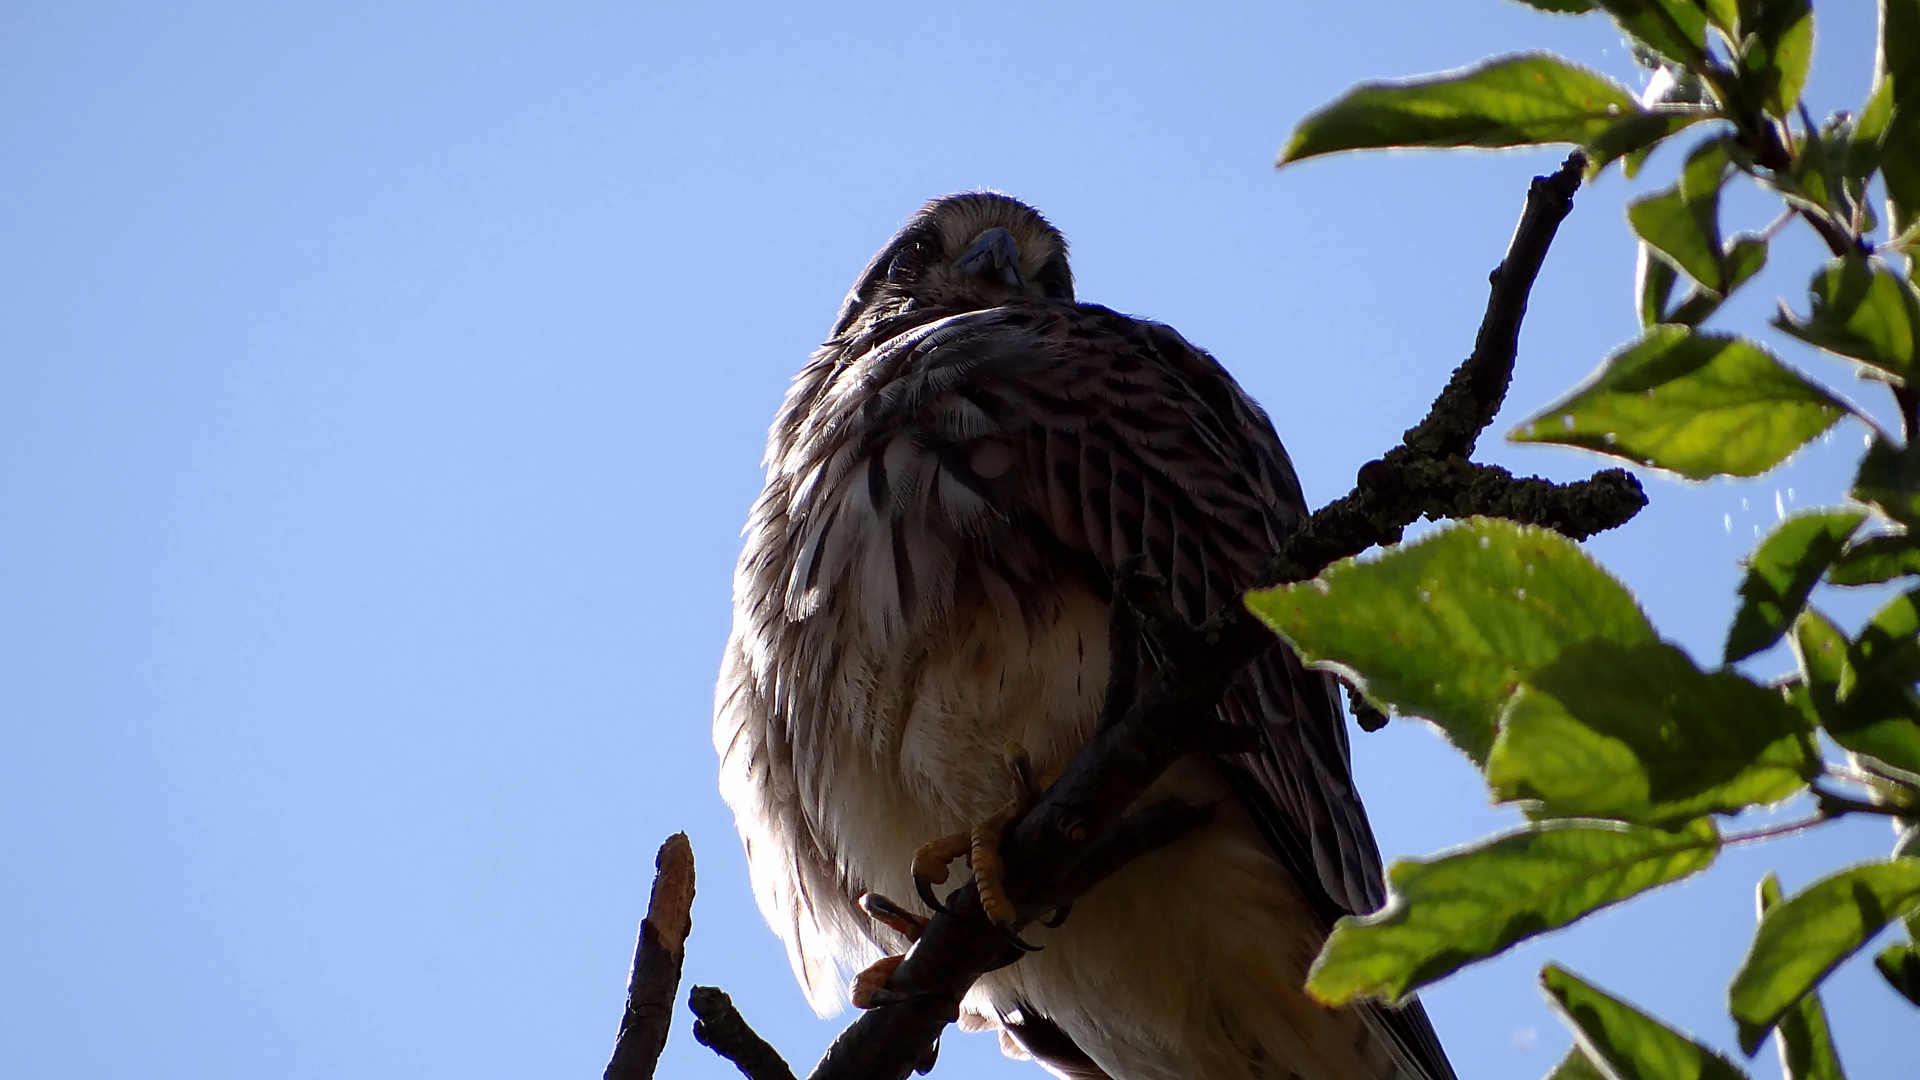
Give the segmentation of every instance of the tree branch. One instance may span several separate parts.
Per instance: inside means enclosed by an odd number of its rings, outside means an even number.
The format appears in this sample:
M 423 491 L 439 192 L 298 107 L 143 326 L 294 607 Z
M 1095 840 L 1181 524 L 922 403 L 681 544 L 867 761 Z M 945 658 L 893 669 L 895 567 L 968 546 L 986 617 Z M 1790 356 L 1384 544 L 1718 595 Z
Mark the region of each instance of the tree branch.
M 697 1016 L 692 1030 L 696 1040 L 732 1062 L 748 1080 L 794 1080 L 794 1074 L 778 1052 L 750 1027 L 725 992 L 715 987 L 695 986 L 689 994 L 689 1008 Z
M 1006 891 L 1018 914 L 1014 930 L 1071 902 L 1127 860 L 1179 837 L 1205 819 L 1208 809 L 1157 804 L 1129 815 L 1128 810 L 1167 768 L 1188 753 L 1214 750 L 1232 739 L 1212 719 L 1219 700 L 1248 665 L 1276 640 L 1237 600 L 1195 628 L 1173 615 L 1164 580 L 1125 565 L 1114 572 L 1115 627 L 1135 618 L 1162 660 L 1147 686 L 1136 688 L 1117 673 L 1100 728 L 1064 772 L 1002 839 Z M 1381 459 L 1361 468 L 1355 490 L 1312 515 L 1287 538 L 1262 577 L 1264 585 L 1306 580 L 1339 559 L 1399 540 L 1405 527 L 1419 519 L 1490 513 L 1582 537 L 1628 521 L 1647 501 L 1635 479 L 1612 469 L 1579 484 L 1559 485 L 1538 479 L 1515 480 L 1503 470 L 1468 461 L 1479 435 L 1497 413 L 1509 384 L 1528 295 L 1559 224 L 1568 213 L 1586 161 L 1577 151 L 1554 176 L 1535 178 L 1505 260 L 1491 277 L 1491 295 L 1472 354 L 1458 367 L 1426 417 Z M 903 1080 L 958 1012 L 960 1000 L 980 975 L 1020 956 L 982 910 L 976 885 L 970 882 L 952 892 L 888 981 L 887 1004 L 869 1010 L 837 1037 L 810 1080 Z
M 629 983 L 628 997 L 614 1051 L 604 1074 L 604 1080 L 651 1080 L 667 1038 L 684 959 L 684 945 L 691 926 L 690 911 L 695 889 L 694 857 L 686 833 L 676 833 L 664 842 L 656 857 L 656 872 L 647 915 L 642 921 Z

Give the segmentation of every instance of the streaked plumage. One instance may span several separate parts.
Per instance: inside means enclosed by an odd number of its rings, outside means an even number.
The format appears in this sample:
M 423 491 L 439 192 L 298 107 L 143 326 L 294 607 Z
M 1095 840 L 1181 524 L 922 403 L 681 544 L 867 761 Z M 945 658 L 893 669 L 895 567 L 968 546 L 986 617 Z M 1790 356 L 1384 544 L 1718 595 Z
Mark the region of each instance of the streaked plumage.
M 917 845 L 981 822 L 1016 794 L 1004 747 L 1022 745 L 1043 774 L 1066 762 L 1091 731 L 1106 683 L 1109 569 L 1137 552 L 1172 583 L 1176 607 L 1196 621 L 1232 599 L 1306 511 L 1296 477 L 1266 416 L 1212 358 L 1167 327 L 1074 301 L 1064 241 L 1034 210 L 1003 196 L 974 192 L 931 202 L 877 255 L 855 285 L 828 339 L 797 377 L 770 434 L 767 487 L 753 508 L 735 583 L 735 620 L 717 691 L 715 728 L 723 793 L 737 815 L 759 900 L 819 1011 L 841 1004 L 846 974 L 905 944 L 854 906 L 863 890 L 910 902 L 909 861 Z M 1375 909 L 1384 897 L 1378 853 L 1352 781 L 1335 682 L 1277 646 L 1230 692 L 1222 713 L 1265 733 L 1261 753 L 1181 762 L 1150 795 L 1225 802 L 1207 828 L 1131 865 L 1079 902 L 1061 929 L 1029 931 L 1046 949 L 982 979 L 966 1002 L 964 1025 L 993 1026 L 1066 1075 L 1221 1080 L 1452 1080 L 1420 1008 L 1324 1010 L 1303 996 L 1304 973 L 1335 917 Z

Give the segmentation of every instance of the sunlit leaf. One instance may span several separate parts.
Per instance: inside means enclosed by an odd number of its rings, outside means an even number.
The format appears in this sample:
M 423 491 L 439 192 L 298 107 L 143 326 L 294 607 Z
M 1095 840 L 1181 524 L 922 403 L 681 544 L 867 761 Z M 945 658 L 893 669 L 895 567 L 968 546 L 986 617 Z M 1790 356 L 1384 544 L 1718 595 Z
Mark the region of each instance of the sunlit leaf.
M 1662 324 L 1608 358 L 1586 384 L 1521 425 L 1509 436 L 1517 441 L 1573 445 L 1670 470 L 1696 480 L 1718 475 L 1753 476 L 1767 471 L 1846 414 L 1846 406 L 1750 340 Z
M 1781 1017 L 1776 1032 L 1785 1080 L 1845 1080 L 1832 1039 L 1824 1008 L 1816 991 L 1811 991 Z M 1761 883 L 1759 890 L 1759 913 L 1762 917 L 1783 898 L 1776 875 L 1768 874 Z
M 1501 709 L 1523 678 L 1577 642 L 1599 637 L 1631 645 L 1655 640 L 1655 634 L 1629 592 L 1574 543 L 1550 531 L 1492 519 L 1472 518 L 1366 562 L 1345 559 L 1312 581 L 1251 593 L 1246 604 L 1310 663 L 1331 664 L 1353 674 L 1374 703 L 1431 720 L 1477 763 L 1484 762 Z
M 1902 234 L 1920 218 L 1920 0 L 1881 0 L 1881 36 L 1879 46 L 1879 69 L 1890 86 L 1891 108 L 1888 123 L 1879 144 L 1881 174 L 1887 190 L 1891 231 Z
M 1810 0 L 1740 0 L 1740 28 L 1747 36 L 1739 57 L 1740 70 L 1758 94 L 1768 114 L 1777 119 L 1788 118 L 1799 100 L 1810 66 L 1814 41 L 1814 19 Z
M 1678 278 L 1678 271 L 1666 260 L 1653 254 L 1653 249 L 1643 239 L 1638 246 L 1635 293 L 1638 300 L 1638 314 L 1643 327 L 1671 321 L 1668 314 L 1671 295 Z
M 1894 519 L 1910 526 L 1920 525 L 1920 442 L 1899 447 L 1876 435 L 1872 440 L 1860 464 L 1851 494 L 1854 499 L 1876 507 Z
M 1556 815 L 1606 817 L 1658 825 L 1775 802 L 1799 791 L 1821 766 L 1803 717 L 1780 693 L 1729 671 L 1703 673 L 1679 650 L 1662 642 L 1625 646 L 1595 639 L 1569 648 L 1551 663 L 1532 673 L 1505 713 L 1485 773 L 1499 800 L 1539 800 L 1544 812 Z
M 1891 945 L 1875 958 L 1876 968 L 1893 989 L 1915 1006 L 1920 1008 L 1920 949 L 1910 943 Z
M 1622 116 L 1588 143 L 1588 177 L 1596 176 L 1614 161 L 1622 158 L 1635 159 L 1643 156 L 1663 141 L 1701 121 L 1720 118 L 1719 111 L 1710 108 L 1682 105 L 1661 105 L 1644 112 L 1638 111 Z M 1636 166 L 1626 170 L 1630 179 L 1637 170 Z
M 1555 1007 L 1574 1028 L 1584 1049 L 1604 1063 L 1618 1080 L 1744 1080 L 1746 1074 L 1725 1057 L 1628 1004 L 1601 991 L 1557 965 L 1548 964 L 1541 973 L 1542 984 Z
M 1846 542 L 1866 519 L 1866 512 L 1855 509 L 1829 509 L 1793 516 L 1777 527 L 1748 559 L 1747 573 L 1739 590 L 1742 600 L 1726 642 L 1724 656 L 1726 663 L 1739 661 L 1773 645 L 1788 628 L 1824 572 L 1842 552 Z
M 1730 241 L 1726 255 L 1729 277 L 1721 293 L 1701 286 L 1694 288 L 1685 299 L 1669 313 L 1663 321 L 1678 324 L 1696 326 L 1717 311 L 1731 293 L 1762 270 L 1767 262 L 1768 243 L 1764 237 L 1742 234 Z
M 1904 382 L 1911 377 L 1920 325 L 1920 291 L 1879 259 L 1855 255 L 1831 260 L 1810 283 L 1811 313 L 1802 320 L 1783 307 L 1773 325 L 1812 345 L 1859 361 Z
M 1858 866 L 1824 879 L 1766 912 L 1751 948 L 1729 989 L 1729 1006 L 1738 1025 L 1742 1049 L 1751 1055 L 1780 1018 L 1834 969 L 1888 923 L 1920 905 L 1920 858 L 1903 858 Z
M 1828 574 L 1828 580 L 1834 585 L 1853 586 L 1880 584 L 1902 576 L 1920 574 L 1920 541 L 1905 532 L 1872 536 L 1850 545 L 1834 563 Z
M 1333 1005 L 1371 997 L 1392 1001 L 1463 966 L 1496 953 L 1521 940 L 1567 925 L 1588 913 L 1707 868 L 1717 854 L 1720 839 L 1710 821 L 1701 820 L 1673 832 L 1607 823 L 1562 820 L 1546 822 L 1435 859 L 1396 861 L 1388 872 L 1391 896 L 1384 910 L 1366 917 L 1340 919 L 1309 975 L 1307 989 L 1317 1000 Z
M 1545 53 L 1500 57 L 1467 69 L 1403 81 L 1362 84 L 1300 122 L 1279 159 L 1281 165 L 1340 151 L 1402 147 L 1503 147 L 1549 143 L 1586 143 L 1599 137 L 1622 117 L 1643 111 L 1629 88 L 1608 78 Z
M 1596 0 L 1596 6 L 1608 12 L 1630 39 L 1672 60 L 1697 67 L 1704 58 L 1707 17 L 1704 10 L 1692 0 Z
M 1577 1043 L 1544 1080 L 1611 1080 L 1591 1060 Z
M 1678 181 L 1672 188 L 1629 202 L 1628 217 L 1637 235 L 1708 289 L 1722 292 L 1727 276 L 1718 221 L 1719 196 L 1730 167 L 1724 139 L 1711 139 L 1691 151 Z
M 1920 710 L 1910 689 L 1878 679 L 1862 681 L 1854 666 L 1853 644 L 1830 620 L 1810 606 L 1796 620 L 1791 641 L 1800 670 L 1799 702 L 1840 746 L 1911 772 L 1920 772 Z

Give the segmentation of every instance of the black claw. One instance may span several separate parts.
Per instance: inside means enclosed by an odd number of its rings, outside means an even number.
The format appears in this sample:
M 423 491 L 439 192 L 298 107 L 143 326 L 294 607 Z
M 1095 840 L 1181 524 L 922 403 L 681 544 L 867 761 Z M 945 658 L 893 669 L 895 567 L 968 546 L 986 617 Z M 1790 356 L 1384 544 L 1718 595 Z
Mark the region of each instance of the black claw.
M 1048 917 L 1041 920 L 1041 925 L 1049 929 L 1056 929 L 1065 923 L 1072 909 L 1072 904 L 1068 903 L 1054 910 Z
M 930 910 L 940 914 L 946 914 L 949 910 L 937 897 L 934 891 L 933 883 L 915 874 L 914 883 L 917 894 Z
M 921 1056 L 914 1069 L 917 1074 L 924 1075 L 930 1072 L 937 1062 L 940 1046 L 940 1041 L 937 1036 Z
M 1001 928 L 1001 932 L 1004 939 L 1015 948 L 1024 953 L 1035 953 L 1043 950 L 1044 946 L 1037 946 L 1025 941 L 1015 932 L 1006 928 Z

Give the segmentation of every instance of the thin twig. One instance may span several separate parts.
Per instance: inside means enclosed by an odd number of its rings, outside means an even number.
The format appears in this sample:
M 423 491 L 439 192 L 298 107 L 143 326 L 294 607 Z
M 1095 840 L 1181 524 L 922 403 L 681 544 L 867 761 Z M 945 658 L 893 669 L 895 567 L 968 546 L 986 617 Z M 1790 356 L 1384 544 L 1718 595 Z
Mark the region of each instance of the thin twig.
M 750 1027 L 725 992 L 715 987 L 695 986 L 689 994 L 689 1009 L 697 1016 L 692 1030 L 696 1040 L 732 1062 L 748 1080 L 794 1080 L 794 1074 L 778 1052 Z
M 683 965 L 685 941 L 691 926 L 690 911 L 695 889 L 693 853 L 686 833 L 676 833 L 663 844 L 656 857 L 656 873 L 647 915 L 642 921 L 629 983 L 627 1002 L 614 1052 L 604 1074 L 604 1080 L 651 1080 L 666 1040 Z

